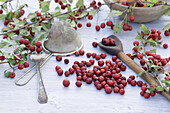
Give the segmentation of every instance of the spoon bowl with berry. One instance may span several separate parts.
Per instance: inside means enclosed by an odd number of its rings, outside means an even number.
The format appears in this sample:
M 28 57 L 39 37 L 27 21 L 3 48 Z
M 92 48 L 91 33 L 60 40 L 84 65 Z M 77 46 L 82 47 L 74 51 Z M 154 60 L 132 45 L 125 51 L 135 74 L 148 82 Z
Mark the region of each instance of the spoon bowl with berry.
M 112 55 L 116 55 L 119 58 L 133 70 L 138 74 L 140 74 L 143 79 L 150 84 L 152 84 L 156 86 L 161 86 L 159 82 L 151 75 L 147 72 L 141 67 L 136 63 L 129 57 L 123 52 L 123 47 L 121 42 L 116 36 L 112 35 L 110 36 L 106 37 L 108 38 L 103 38 L 101 42 L 98 43 L 98 46 L 102 49 L 106 51 L 108 53 Z M 163 95 L 169 100 L 170 100 L 170 95 L 167 93 L 169 92 L 163 91 L 162 94 Z M 114 41 L 114 45 L 113 43 Z

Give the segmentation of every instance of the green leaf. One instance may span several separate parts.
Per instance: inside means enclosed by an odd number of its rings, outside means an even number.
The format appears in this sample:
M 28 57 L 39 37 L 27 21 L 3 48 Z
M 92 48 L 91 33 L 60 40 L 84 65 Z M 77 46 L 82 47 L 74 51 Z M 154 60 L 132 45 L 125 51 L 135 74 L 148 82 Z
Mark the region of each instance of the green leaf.
M 157 0 L 147 0 L 147 2 L 153 2 L 151 3 L 149 3 L 147 3 L 147 6 L 152 7 L 155 5 L 153 4 L 151 4 L 153 3 L 157 3 L 159 1 Z
M 46 34 L 47 33 L 43 34 L 38 38 L 38 41 L 45 41 L 47 37 Z
M 136 39 L 142 39 L 142 36 L 138 36 L 137 34 Z
M 154 49 L 149 51 L 152 53 L 155 53 L 156 55 L 156 49 Z
M 41 30 L 42 26 L 33 26 L 32 28 L 32 32 L 39 33 L 41 34 L 42 33 Z
M 62 15 L 57 17 L 60 19 L 58 20 L 62 21 L 66 21 L 67 19 L 67 15 Z
M 159 42 L 157 42 L 158 45 L 162 45 L 163 41 Z
M 142 72 L 138 74 L 137 77 L 141 76 L 143 73 L 144 72 Z
M 155 88 L 159 91 L 163 91 L 165 89 L 163 87 L 159 86 L 158 86 Z
M 48 11 L 49 11 L 50 1 L 42 1 L 44 2 L 40 2 L 40 4 L 42 11 L 40 11 L 44 13 Z
M 77 9 L 78 8 L 83 7 L 84 9 L 84 0 L 78 0 L 76 4 Z
M 47 24 L 45 23 L 41 23 L 41 25 L 43 29 L 43 30 L 48 31 L 50 30 L 47 28 Z
M 72 26 L 70 27 L 75 27 L 76 25 L 75 21 L 73 21 L 75 20 L 71 21 L 70 25 Z
M 62 3 L 67 3 L 67 0 L 62 0 Z
M 123 12 L 118 10 L 113 10 L 113 13 L 117 16 L 119 16 L 123 14 Z
M 19 7 L 20 10 L 26 6 L 27 8 L 28 6 L 28 4 L 24 4 Z
M 150 31 L 143 23 L 140 27 L 140 28 L 144 33 L 146 35 L 150 33 Z
M 30 13 L 27 17 L 27 19 L 31 19 L 30 20 L 38 16 L 34 13 Z
M 71 3 L 74 1 L 72 0 L 67 0 Z
M 53 15 L 57 15 L 61 14 L 60 7 L 58 5 L 53 12 L 50 13 Z
M 81 18 L 85 17 L 88 13 L 89 12 L 85 11 L 83 13 L 76 17 L 74 18 Z
M 27 54 L 21 54 L 21 55 L 24 61 L 25 60 L 26 62 L 27 58 Z
M 13 37 L 18 36 L 13 32 L 9 33 L 8 32 L 8 37 L 12 37 L 10 38 L 13 39 Z
M 151 93 L 155 91 L 155 87 L 150 87 L 148 88 Z
M 108 15 L 108 17 L 111 17 L 109 18 L 113 17 L 113 13 L 111 11 Z
M 169 16 L 170 16 L 170 9 L 169 9 L 163 14 Z
M 0 20 L 4 21 L 6 16 L 7 15 L 1 14 L 0 16 Z
M 157 43 L 152 39 L 150 39 L 145 42 L 150 43 L 151 46 L 156 47 L 157 45 Z
M 1 42 L 0 45 L 0 49 L 1 49 L 7 45 L 9 43 L 3 42 Z
M 67 5 L 67 10 L 68 12 L 72 11 L 71 6 L 69 5 Z
M 170 28 L 170 23 L 166 25 L 163 29 L 163 31 L 169 30 Z
M 170 7 L 167 5 L 163 5 L 164 9 L 168 9 Z
M 7 15 L 7 19 L 10 20 L 13 18 L 13 12 L 11 10 Z
M 15 64 L 15 60 L 11 58 L 6 59 L 8 60 L 10 64 L 14 65 Z
M 121 22 L 116 23 L 113 29 L 114 30 L 114 34 L 119 33 L 120 34 L 122 30 L 123 26 L 123 21 L 119 21 Z
M 91 10 L 89 13 L 89 15 L 93 15 L 92 16 L 96 14 L 96 10 Z
M 7 73 L 7 70 L 4 71 L 4 76 L 8 78 L 10 77 L 9 74 L 12 73 L 8 71 Z
M 0 2 L 6 2 L 6 0 L 0 0 Z

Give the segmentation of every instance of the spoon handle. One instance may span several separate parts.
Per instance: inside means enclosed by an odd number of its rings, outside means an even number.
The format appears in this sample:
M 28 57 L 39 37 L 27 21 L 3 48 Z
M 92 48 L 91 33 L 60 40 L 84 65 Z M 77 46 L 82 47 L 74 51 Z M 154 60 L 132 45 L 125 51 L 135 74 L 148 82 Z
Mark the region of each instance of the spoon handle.
M 123 52 L 122 51 L 118 53 L 118 57 L 126 64 L 133 70 L 138 74 L 141 74 L 141 76 L 144 80 L 150 84 L 156 85 L 157 86 L 161 86 L 161 84 L 156 80 L 158 79 L 156 79 L 151 75 L 148 73 L 140 66 L 136 63 L 129 57 Z M 163 90 L 162 94 L 169 100 L 170 100 L 170 95 L 169 95 L 165 92 Z
M 45 88 L 43 83 L 42 76 L 40 70 L 40 62 L 38 62 L 36 63 L 37 67 L 37 71 L 38 85 L 38 102 L 44 104 L 42 103 L 47 103 L 48 99 Z

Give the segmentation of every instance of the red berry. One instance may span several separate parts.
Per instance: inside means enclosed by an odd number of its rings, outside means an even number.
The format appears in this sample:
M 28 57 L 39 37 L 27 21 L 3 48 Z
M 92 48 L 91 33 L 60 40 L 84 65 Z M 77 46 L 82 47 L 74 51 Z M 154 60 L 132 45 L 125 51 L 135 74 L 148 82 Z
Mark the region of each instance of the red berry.
M 163 46 L 166 50 L 168 48 L 168 44 L 164 43 L 166 44 L 163 44 Z
M 23 44 L 24 42 L 24 38 L 21 38 L 19 41 L 20 44 Z M 5 35 L 4 34 L 4 36 L 5 36 Z
M 4 23 L 5 26 L 7 26 L 9 22 L 8 20 L 5 20 Z
M 88 59 L 89 58 L 91 57 L 91 53 L 87 53 L 86 55 Z
M 138 54 L 137 57 L 139 59 L 143 59 L 143 55 L 142 54 Z
M 98 43 L 97 42 L 93 42 L 92 45 L 93 47 L 97 47 Z
M 36 46 L 39 47 L 43 46 L 42 45 L 42 44 L 39 40 L 37 43 L 36 41 Z
M 127 70 L 126 69 L 126 66 L 125 65 L 121 65 L 120 69 L 123 71 Z
M 69 63 L 69 59 L 64 59 L 64 63 L 67 64 Z
M 134 41 L 133 43 L 134 47 L 135 45 L 138 46 L 139 44 L 139 42 L 138 41 Z
M 10 78 L 14 78 L 15 77 L 15 73 L 13 72 L 12 72 L 9 74 Z
M 23 64 L 19 64 L 18 67 L 19 70 L 21 70 L 25 67 L 24 66 Z
M 132 80 L 131 83 L 132 86 L 136 86 L 136 80 Z
M 96 25 L 98 26 L 95 27 L 97 32 L 98 31 L 100 30 L 100 26 Z
M 58 64 L 55 68 L 56 71 L 60 69 L 61 69 L 61 68 Z
M 146 92 L 142 91 L 140 93 L 141 96 L 144 96 L 144 93 Z
M 69 68 L 70 75 L 71 74 L 75 73 L 74 72 L 74 68 Z
M 46 20 L 46 18 L 47 17 L 43 16 L 41 18 L 42 21 Z
M 62 5 L 63 4 L 61 0 L 59 0 L 59 4 Z
M 105 53 L 101 53 L 101 55 L 100 55 L 102 59 L 105 59 L 106 58 L 106 54 Z
M 60 2 L 58 1 L 60 0 L 55 0 L 56 3 Z
M 0 8 L 0 14 L 4 13 L 3 12 L 2 8 L 1 10 Z
M 147 86 L 143 85 L 141 88 L 141 89 L 144 93 L 147 89 Z
M 63 84 L 66 88 L 67 87 L 70 85 L 70 81 L 66 79 L 63 80 Z
M 96 86 L 97 89 L 100 90 L 102 89 L 102 86 L 99 82 Z
M 82 24 L 80 23 L 78 23 L 78 28 L 81 28 L 82 26 Z
M 87 27 L 91 27 L 91 23 L 90 22 L 86 24 Z
M 5 56 L 0 56 L 0 60 L 2 61 L 5 60 Z
M 35 51 L 35 46 L 33 45 L 31 46 L 30 47 L 30 51 Z
M 119 79 L 120 78 L 120 74 L 114 74 L 114 76 L 113 76 L 115 79 Z
M 119 88 L 118 87 L 114 87 L 114 90 L 113 88 L 114 93 L 119 93 Z
M 101 6 L 102 5 L 101 2 L 98 2 L 98 6 Z
M 164 33 L 165 36 L 169 36 L 170 34 L 170 33 L 167 29 Z
M 106 25 L 107 23 L 107 26 L 112 26 L 113 25 L 112 21 L 107 21 Z
M 117 56 L 112 56 L 112 61 L 116 61 L 117 60 Z
M 57 54 L 56 59 L 57 61 L 61 61 L 62 60 L 62 56 L 58 55 Z
M 24 15 L 25 12 L 22 8 L 20 11 L 20 16 Z
M 76 54 L 74 55 L 78 57 L 79 56 L 79 52 L 76 51 L 74 54 Z
M 124 95 L 125 91 L 124 89 L 120 89 L 119 92 L 121 95 Z
M 80 55 L 84 55 L 85 51 L 84 50 L 80 50 L 79 53 Z
M 41 16 L 41 13 L 39 12 L 35 13 L 38 15 L 36 16 Z
M 37 53 L 40 53 L 42 50 L 42 48 L 40 47 L 36 49 Z
M 29 67 L 29 63 L 27 62 L 25 62 L 24 65 L 25 68 Z
M 135 19 L 135 18 L 132 14 L 130 17 L 130 21 L 134 21 Z
M 67 78 L 70 74 L 70 72 L 69 71 L 65 71 L 65 73 L 64 73 Z
M 100 55 L 96 55 L 95 58 L 96 60 L 100 60 L 101 56 Z
M 155 91 L 151 92 L 150 93 L 151 96 L 155 96 L 156 95 Z
M 25 45 L 28 45 L 29 44 L 29 40 L 27 39 L 25 39 L 24 42 Z
M 103 28 L 105 28 L 105 23 L 101 23 L 100 27 Z
M 82 82 L 78 80 L 76 83 L 75 83 L 77 87 L 81 87 L 82 83 Z
M 129 31 L 132 31 L 133 27 L 132 29 L 132 26 L 128 26 L 129 28 L 128 27 Z
M 110 94 L 112 92 L 112 88 L 108 86 L 108 87 L 105 88 L 105 92 L 108 94 Z
M 63 70 L 62 69 L 58 69 L 57 72 L 57 73 L 59 76 L 63 75 Z
M 137 80 L 137 84 L 140 88 L 142 86 L 143 82 L 139 80 L 138 82 Z
M 141 61 L 140 59 L 140 64 L 143 65 L 145 65 L 145 60 L 143 58 Z
M 93 16 L 92 15 L 88 15 L 88 19 L 91 20 L 93 19 Z
M 108 46 L 110 43 L 109 39 L 104 39 L 103 41 L 102 39 L 102 44 L 106 46 Z
M 98 65 L 101 66 L 105 65 L 104 64 L 104 62 L 105 61 L 102 60 L 98 61 Z
M 135 78 L 135 76 L 134 75 L 130 75 L 129 78 L 131 78 L 133 81 Z
M 144 94 L 144 98 L 148 99 L 150 96 L 150 94 L 146 92 Z
M 92 82 L 92 78 L 87 78 L 86 81 L 87 84 L 91 84 Z

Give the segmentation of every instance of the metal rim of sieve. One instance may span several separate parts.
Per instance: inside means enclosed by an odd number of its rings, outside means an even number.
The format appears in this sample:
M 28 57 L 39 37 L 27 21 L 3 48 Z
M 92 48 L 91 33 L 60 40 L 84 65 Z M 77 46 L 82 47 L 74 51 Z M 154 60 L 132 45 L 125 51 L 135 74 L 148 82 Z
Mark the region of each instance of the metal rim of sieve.
M 51 53 L 56 56 L 56 55 L 67 56 L 74 54 L 77 51 L 81 50 L 83 48 L 83 44 L 82 41 L 80 40 L 81 41 L 81 46 L 77 49 L 73 51 L 70 51 L 70 52 L 52 52 L 45 47 L 45 43 L 46 41 L 44 41 L 42 42 L 42 47 L 44 51 L 49 54 Z M 47 40 L 48 41 L 48 40 Z

